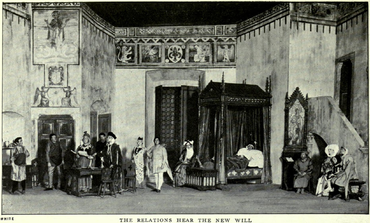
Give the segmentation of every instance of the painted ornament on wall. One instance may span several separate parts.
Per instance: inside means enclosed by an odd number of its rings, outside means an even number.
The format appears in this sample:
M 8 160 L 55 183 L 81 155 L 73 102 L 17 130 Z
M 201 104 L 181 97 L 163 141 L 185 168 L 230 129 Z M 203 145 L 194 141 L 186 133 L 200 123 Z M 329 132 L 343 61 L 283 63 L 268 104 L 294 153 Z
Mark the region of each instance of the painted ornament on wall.
M 296 100 L 294 104 L 291 108 L 289 112 L 289 127 L 288 131 L 289 141 L 289 145 L 301 145 L 303 137 L 304 125 L 305 114 L 304 110 L 302 106 L 299 102 L 299 100 Z
M 235 62 L 235 45 L 233 44 L 221 44 L 217 46 L 217 62 L 220 63 L 231 63 Z
M 211 60 L 211 48 L 210 44 L 191 44 L 189 47 L 189 62 L 202 63 L 209 63 Z
M 141 62 L 146 63 L 160 63 L 161 61 L 161 45 L 142 45 L 141 52 Z
M 33 30 L 34 60 L 34 64 L 58 63 L 79 64 L 79 55 L 78 51 L 79 47 L 79 14 L 78 10 L 34 10 L 33 15 Z
M 78 106 L 77 97 L 77 91 L 76 87 L 73 89 L 69 86 L 65 88 L 63 88 L 64 94 L 65 92 L 65 97 L 62 98 L 61 102 L 61 106 L 64 107 L 74 107 Z
M 50 87 L 59 87 L 63 86 L 65 82 L 64 69 L 62 66 L 52 66 L 48 68 L 48 77 L 47 75 L 48 85 Z
M 185 63 L 185 45 L 167 45 L 165 48 L 165 62 L 168 63 L 179 63 L 177 62 Z
M 43 87 L 42 85 L 41 90 L 38 88 L 36 89 L 34 97 L 34 101 L 33 105 L 39 107 L 49 107 L 49 98 L 48 94 L 49 88 Z
M 134 44 L 125 44 L 121 39 L 116 45 L 116 51 L 117 63 L 128 64 L 135 64 L 136 60 L 136 45 Z

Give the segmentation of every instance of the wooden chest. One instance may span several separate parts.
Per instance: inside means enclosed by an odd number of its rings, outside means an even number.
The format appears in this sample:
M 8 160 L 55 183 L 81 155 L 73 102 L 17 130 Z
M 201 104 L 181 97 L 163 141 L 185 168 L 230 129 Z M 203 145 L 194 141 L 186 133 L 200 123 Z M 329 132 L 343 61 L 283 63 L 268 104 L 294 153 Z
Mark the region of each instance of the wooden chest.
M 217 170 L 212 169 L 194 168 L 188 168 L 186 172 L 186 186 L 191 187 L 197 188 L 199 190 L 214 190 L 216 189 L 217 181 Z

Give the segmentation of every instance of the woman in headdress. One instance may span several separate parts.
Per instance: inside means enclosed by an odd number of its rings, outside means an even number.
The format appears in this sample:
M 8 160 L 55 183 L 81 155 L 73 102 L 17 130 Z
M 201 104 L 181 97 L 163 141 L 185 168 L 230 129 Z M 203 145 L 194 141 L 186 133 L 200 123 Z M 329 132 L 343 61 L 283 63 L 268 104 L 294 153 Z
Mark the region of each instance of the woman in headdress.
M 143 139 L 142 137 L 138 137 L 137 141 L 137 145 L 133 150 L 132 159 L 133 157 L 133 162 L 135 163 L 136 181 L 136 185 L 140 188 L 145 188 L 144 175 L 145 162 L 144 162 L 147 149 L 143 146 Z
M 157 136 L 154 140 L 154 146 L 150 148 L 148 152 L 148 156 L 151 160 L 152 168 L 152 170 L 151 170 L 155 177 L 156 188 L 151 191 L 154 191 L 160 193 L 163 182 L 163 173 L 167 171 L 167 173 L 173 182 L 173 178 L 171 170 L 168 163 L 167 156 L 167 152 L 165 148 L 161 145 L 160 144 L 160 140 Z
M 186 181 L 186 169 L 190 166 L 194 166 L 198 161 L 199 166 L 203 166 L 199 160 L 198 156 L 195 154 L 193 146 L 194 141 L 186 140 L 183 144 L 185 148 L 182 151 L 180 156 L 179 161 L 176 166 L 174 173 L 174 185 L 172 186 L 181 186 L 185 185 Z
M 321 167 L 321 171 L 322 175 L 318 180 L 318 182 L 315 194 L 320 197 L 323 196 L 328 196 L 330 191 L 331 193 L 333 189 L 332 190 L 330 179 L 335 171 L 334 169 L 336 164 L 338 160 L 335 157 L 337 154 L 339 150 L 339 146 L 335 144 L 331 144 L 326 147 L 325 150 L 327 157 L 324 161 Z
M 306 152 L 301 152 L 301 155 L 299 159 L 295 161 L 294 168 L 296 170 L 297 174 L 295 175 L 294 184 L 294 188 L 297 188 L 297 193 L 301 193 L 302 194 L 304 193 L 304 189 L 308 186 L 308 183 L 311 177 L 312 169 L 312 162 L 310 158 L 308 156 L 308 152 L 304 151 Z
M 12 187 L 11 194 L 15 194 L 15 193 L 18 188 L 18 182 L 21 182 L 22 191 L 20 192 L 23 194 L 25 193 L 26 181 L 26 158 L 30 156 L 30 154 L 27 149 L 23 146 L 23 141 L 21 137 L 17 137 L 13 142 L 14 147 L 10 158 L 12 167 L 11 169 L 11 173 Z
M 76 153 L 77 163 L 77 167 L 80 168 L 91 168 L 93 165 L 94 158 L 96 154 L 95 153 L 94 149 L 90 142 L 90 135 L 85 131 L 83 136 L 82 143 L 77 149 L 77 155 Z M 87 176 L 83 178 L 79 178 L 81 187 L 80 186 L 79 190 L 86 191 L 92 189 L 92 176 Z

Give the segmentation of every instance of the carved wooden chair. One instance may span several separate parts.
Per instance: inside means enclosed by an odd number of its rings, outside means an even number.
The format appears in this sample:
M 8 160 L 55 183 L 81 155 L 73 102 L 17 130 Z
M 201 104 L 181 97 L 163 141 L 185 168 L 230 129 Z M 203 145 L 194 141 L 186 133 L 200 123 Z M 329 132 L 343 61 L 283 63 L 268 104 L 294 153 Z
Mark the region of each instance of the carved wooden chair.
M 113 179 L 112 172 L 112 168 L 103 168 L 102 171 L 101 177 L 101 181 L 98 192 L 98 196 L 104 197 L 109 185 L 111 196 L 112 194 L 115 198 L 116 197 L 115 184 L 114 186 L 115 180 Z

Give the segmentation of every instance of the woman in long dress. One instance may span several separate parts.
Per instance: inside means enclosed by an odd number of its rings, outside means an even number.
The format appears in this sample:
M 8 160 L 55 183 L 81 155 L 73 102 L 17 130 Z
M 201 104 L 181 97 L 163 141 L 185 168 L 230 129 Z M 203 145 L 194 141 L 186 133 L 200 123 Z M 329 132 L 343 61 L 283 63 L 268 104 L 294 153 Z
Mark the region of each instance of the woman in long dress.
M 193 145 L 194 141 L 190 141 L 188 140 L 183 143 L 185 147 L 182 151 L 179 160 L 178 164 L 176 166 L 174 173 L 174 177 L 175 181 L 174 182 L 174 186 L 181 186 L 185 185 L 186 181 L 186 169 L 190 166 L 194 166 L 197 161 L 200 167 L 202 167 L 202 165 L 195 153 L 194 150 Z
M 143 138 L 141 137 L 140 136 L 137 140 L 137 146 L 133 149 L 133 153 L 132 155 L 134 164 L 135 163 L 136 183 L 137 187 L 142 188 L 146 187 L 145 186 L 144 175 L 145 162 L 145 157 L 147 150 L 143 145 Z
M 336 156 L 339 150 L 339 146 L 335 144 L 331 144 L 326 147 L 325 150 L 327 157 L 324 161 L 321 167 L 321 171 L 322 175 L 318 180 L 318 183 L 316 188 L 316 192 L 315 194 L 319 197 L 324 196 L 328 196 L 330 191 L 331 193 L 333 190 L 331 186 L 330 177 L 332 177 L 332 173 L 334 172 L 334 168 L 336 163 L 335 155 Z
M 165 148 L 161 145 L 160 144 L 160 140 L 157 136 L 154 140 L 154 146 L 150 148 L 148 152 L 148 156 L 151 160 L 150 162 L 152 166 L 152 170 L 151 170 L 155 177 L 155 180 L 156 188 L 151 191 L 154 191 L 160 193 L 163 182 L 163 173 L 167 171 L 167 173 L 173 182 L 173 178 L 171 170 L 168 163 L 167 156 L 167 152 Z
M 80 168 L 92 168 L 95 155 L 96 155 L 93 147 L 90 142 L 90 135 L 85 131 L 83 136 L 82 143 L 77 149 L 77 155 L 76 153 L 77 163 L 77 167 Z M 85 176 L 87 177 L 80 178 L 79 181 L 79 185 L 81 185 L 79 189 L 80 191 L 84 191 L 85 192 L 91 189 L 92 189 L 92 176 Z
M 13 141 L 14 147 L 10 158 L 12 167 L 11 169 L 11 173 L 12 187 L 11 194 L 15 194 L 15 193 L 18 189 L 18 182 L 21 182 L 22 191 L 20 192 L 23 194 L 25 193 L 26 181 L 26 157 L 27 157 L 31 156 L 27 149 L 23 146 L 23 141 L 21 137 L 18 137 Z
M 308 183 L 311 177 L 312 169 L 312 162 L 310 158 L 308 157 L 308 153 L 306 152 L 302 152 L 301 155 L 300 159 L 296 160 L 294 165 L 294 169 L 295 169 L 297 173 L 295 176 L 294 184 L 294 188 L 297 188 L 297 193 L 299 193 L 303 194 L 304 193 L 304 189 L 308 186 Z

